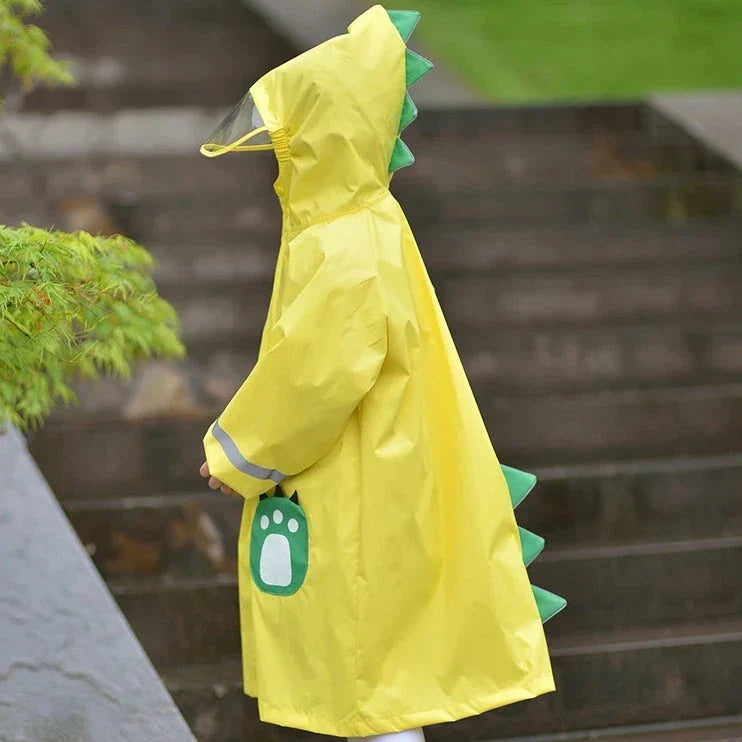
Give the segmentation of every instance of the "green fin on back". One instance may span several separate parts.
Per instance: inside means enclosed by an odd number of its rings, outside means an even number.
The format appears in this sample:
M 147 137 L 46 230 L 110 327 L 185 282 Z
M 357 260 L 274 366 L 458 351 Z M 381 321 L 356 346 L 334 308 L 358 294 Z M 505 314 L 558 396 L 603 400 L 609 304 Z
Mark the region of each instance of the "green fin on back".
M 537 480 L 535 475 L 502 465 L 501 466 L 509 491 L 512 507 L 516 508 L 531 491 L 535 485 Z M 531 585 L 541 619 L 543 624 L 559 612 L 567 605 L 567 601 L 561 597 L 536 586 Z M 545 541 L 542 537 L 518 526 L 522 556 L 524 565 L 528 567 L 544 548 Z
M 537 480 L 535 475 L 502 465 L 501 468 L 505 477 L 509 490 L 512 504 L 514 509 L 518 506 L 532 490 L 536 484 Z
M 400 133 L 413 121 L 417 118 L 418 110 L 408 93 L 406 94 L 402 110 L 401 118 L 398 131 Z
M 397 29 L 404 42 L 406 43 L 420 20 L 420 13 L 417 11 L 393 10 L 386 10 L 392 22 Z
M 390 162 L 389 168 L 389 172 L 392 173 L 399 169 L 413 164 L 415 160 L 414 156 L 405 143 L 397 136 L 395 143 Z
M 536 586 L 532 585 L 532 589 L 536 602 L 542 622 L 544 623 L 561 611 L 567 605 L 567 601 L 563 598 L 555 594 Z
M 406 86 L 408 88 L 433 69 L 433 63 L 408 49 L 406 51 Z
M 519 531 L 523 558 L 524 565 L 528 567 L 541 552 L 545 545 L 545 541 L 542 537 L 523 528 L 519 527 Z

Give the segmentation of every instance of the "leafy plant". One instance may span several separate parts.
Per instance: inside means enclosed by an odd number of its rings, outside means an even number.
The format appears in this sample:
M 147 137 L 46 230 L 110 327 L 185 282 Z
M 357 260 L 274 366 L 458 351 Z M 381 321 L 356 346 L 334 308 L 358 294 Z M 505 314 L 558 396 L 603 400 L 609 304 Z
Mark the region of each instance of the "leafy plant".
M 37 82 L 49 84 L 72 84 L 74 80 L 66 65 L 55 60 L 48 54 L 49 40 L 43 30 L 36 26 L 25 22 L 26 18 L 40 13 L 42 9 L 41 3 L 36 0 L 0 0 L 0 68 L 8 65 L 16 78 L 20 81 L 25 89 L 29 89 Z
M 71 383 L 75 376 L 97 377 L 103 373 L 128 378 L 134 363 L 149 356 L 182 357 L 184 350 L 177 333 L 177 317 L 173 308 L 159 296 L 151 277 L 153 260 L 145 249 L 123 236 L 93 236 L 85 232 L 68 233 L 25 225 L 15 228 L 0 225 L 0 418 L 23 429 L 40 426 L 55 404 L 76 399 Z M 48 56 L 49 40 L 40 28 L 25 23 L 25 18 L 42 10 L 37 0 L 0 0 L 0 69 L 8 65 L 26 91 L 36 83 L 67 84 L 74 82 L 66 67 Z
M 0 318 L 3 324 L 0 339 L 0 416 L 23 428 L 37 426 L 47 416 L 55 402 L 69 402 L 75 398 L 69 382 L 74 375 L 97 377 L 101 372 L 127 378 L 135 361 L 155 355 L 182 357 L 183 347 L 177 336 L 177 317 L 172 307 L 158 295 L 150 274 L 153 260 L 146 250 L 123 236 L 94 237 L 84 232 L 71 234 L 23 225 L 16 229 L 0 226 Z

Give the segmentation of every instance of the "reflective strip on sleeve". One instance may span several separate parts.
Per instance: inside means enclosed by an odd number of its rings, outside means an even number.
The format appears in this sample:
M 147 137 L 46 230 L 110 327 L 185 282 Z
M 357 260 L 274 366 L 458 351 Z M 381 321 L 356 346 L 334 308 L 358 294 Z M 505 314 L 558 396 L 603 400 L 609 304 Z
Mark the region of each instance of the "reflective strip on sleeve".
M 288 476 L 274 469 L 268 469 L 252 463 L 245 459 L 230 436 L 219 424 L 218 420 L 213 425 L 212 432 L 215 438 L 220 444 L 225 454 L 232 465 L 239 470 L 253 477 L 260 479 L 269 479 L 277 483 L 280 482 Z

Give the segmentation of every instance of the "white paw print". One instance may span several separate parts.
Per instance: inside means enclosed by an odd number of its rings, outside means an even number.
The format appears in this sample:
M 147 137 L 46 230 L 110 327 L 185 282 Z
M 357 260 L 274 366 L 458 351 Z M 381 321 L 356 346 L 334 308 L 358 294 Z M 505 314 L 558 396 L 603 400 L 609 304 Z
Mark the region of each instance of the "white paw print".
M 290 585 L 292 580 L 291 545 L 286 535 L 279 533 L 270 533 L 265 537 L 260 554 L 260 578 L 267 585 L 282 587 Z M 295 534 L 299 529 L 299 524 L 296 518 L 290 517 L 285 526 L 291 534 Z M 275 509 L 272 514 L 272 522 L 280 527 L 284 520 L 284 514 L 279 509 Z M 271 524 L 271 518 L 265 514 L 260 518 L 260 526 L 263 531 L 267 530 Z
M 293 517 L 288 520 L 287 525 L 288 530 L 292 533 L 296 533 L 299 528 L 299 522 Z M 281 524 L 283 521 L 283 513 L 276 509 L 273 514 L 273 521 L 277 524 Z M 263 515 L 260 521 L 260 525 L 263 530 L 266 530 L 270 524 L 270 520 L 267 515 Z

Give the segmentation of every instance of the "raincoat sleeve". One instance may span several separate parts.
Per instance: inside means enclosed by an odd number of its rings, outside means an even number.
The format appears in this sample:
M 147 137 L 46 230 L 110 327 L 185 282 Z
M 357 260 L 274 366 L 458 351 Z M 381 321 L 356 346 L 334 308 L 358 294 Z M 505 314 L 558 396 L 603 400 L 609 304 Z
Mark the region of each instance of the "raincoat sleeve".
M 270 330 L 266 340 L 266 347 L 251 373 L 205 436 L 204 445 L 210 474 L 247 498 L 267 492 L 287 476 L 296 475 L 322 458 L 341 434 L 351 415 L 366 393 L 374 384 L 386 354 L 387 344 L 386 318 L 382 310 L 378 281 L 373 271 L 344 264 L 330 258 L 323 262 Z

